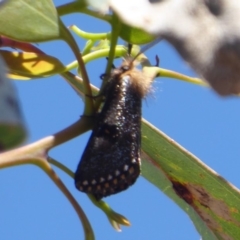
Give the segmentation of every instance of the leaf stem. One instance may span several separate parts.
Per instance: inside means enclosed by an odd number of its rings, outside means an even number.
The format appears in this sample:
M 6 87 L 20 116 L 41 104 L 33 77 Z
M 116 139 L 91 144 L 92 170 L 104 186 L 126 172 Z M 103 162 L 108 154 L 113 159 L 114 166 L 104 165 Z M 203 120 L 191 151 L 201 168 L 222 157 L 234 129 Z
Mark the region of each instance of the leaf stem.
M 75 25 L 72 25 L 68 28 L 71 30 L 80 37 L 87 40 L 91 39 L 92 40 L 109 39 L 111 35 L 111 33 L 94 33 L 86 32 L 82 30 Z
M 24 164 L 24 159 L 29 158 L 29 156 L 34 157 L 41 157 L 46 158 L 48 150 L 69 140 L 85 132 L 91 128 L 92 127 L 92 123 L 91 119 L 84 117 L 83 117 L 75 123 L 63 130 L 53 135 L 46 137 L 26 146 L 25 146 L 5 152 L 0 154 L 0 168 L 8 167 L 13 166 Z
M 93 52 L 89 53 L 84 56 L 83 55 L 83 60 L 85 64 L 93 60 L 99 59 L 97 58 L 108 57 L 109 55 L 109 48 L 105 48 L 107 49 L 103 49 L 97 50 Z M 116 46 L 115 53 L 115 55 L 120 57 L 125 55 L 126 53 L 126 49 L 125 47 L 120 45 L 121 46 Z M 76 68 L 78 66 L 78 62 L 77 61 L 73 61 L 73 62 L 67 65 L 66 68 L 69 71 Z

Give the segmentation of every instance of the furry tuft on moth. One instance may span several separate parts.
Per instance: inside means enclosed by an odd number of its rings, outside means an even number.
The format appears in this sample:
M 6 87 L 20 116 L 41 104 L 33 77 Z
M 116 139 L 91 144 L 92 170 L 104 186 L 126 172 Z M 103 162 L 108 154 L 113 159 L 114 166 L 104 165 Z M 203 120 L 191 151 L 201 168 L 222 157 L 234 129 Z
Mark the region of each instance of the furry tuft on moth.
M 105 99 L 102 109 L 98 115 L 90 137 L 81 159 L 78 165 L 75 175 L 75 185 L 77 189 L 88 194 L 92 194 L 98 201 L 102 198 L 122 191 L 134 184 L 140 173 L 140 169 L 141 161 L 140 157 L 141 145 L 141 114 L 142 100 L 150 90 L 153 77 L 147 76 L 141 71 L 134 67 L 134 59 L 130 58 L 125 59 L 120 67 L 112 70 L 103 92 Z

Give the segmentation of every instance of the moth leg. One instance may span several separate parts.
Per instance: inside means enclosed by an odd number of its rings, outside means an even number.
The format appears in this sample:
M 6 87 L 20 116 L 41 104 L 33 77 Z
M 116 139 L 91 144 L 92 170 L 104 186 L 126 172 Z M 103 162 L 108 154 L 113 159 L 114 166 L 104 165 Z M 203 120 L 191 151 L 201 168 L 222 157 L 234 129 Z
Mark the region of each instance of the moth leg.
M 115 69 L 116 68 L 114 64 L 112 64 L 112 69 Z M 107 62 L 109 58 L 107 56 L 106 58 Z
M 130 56 L 131 55 L 132 47 L 133 45 L 129 43 L 128 44 L 128 55 Z
M 157 67 L 159 67 L 160 61 L 159 57 L 158 56 L 157 54 L 155 57 L 156 62 L 155 65 Z
M 93 96 L 86 94 L 85 95 L 85 96 L 91 98 L 95 100 L 96 99 L 101 98 L 105 95 L 101 94 L 100 94 Z

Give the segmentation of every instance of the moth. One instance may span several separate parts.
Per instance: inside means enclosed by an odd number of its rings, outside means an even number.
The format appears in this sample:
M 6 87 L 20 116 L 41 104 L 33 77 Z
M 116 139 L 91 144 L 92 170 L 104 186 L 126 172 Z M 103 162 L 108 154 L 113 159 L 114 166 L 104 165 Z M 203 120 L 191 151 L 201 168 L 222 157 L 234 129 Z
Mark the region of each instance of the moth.
M 135 67 L 134 59 L 127 57 L 119 68 L 113 69 L 107 81 L 105 89 L 103 92 L 105 99 L 102 109 L 98 115 L 90 137 L 75 173 L 75 185 L 77 189 L 88 194 L 93 194 L 98 201 L 102 198 L 122 191 L 126 189 L 134 183 L 140 174 L 140 169 L 141 161 L 140 157 L 141 145 L 141 116 L 142 100 L 149 91 L 152 81 L 152 77 L 149 77 L 140 70 Z

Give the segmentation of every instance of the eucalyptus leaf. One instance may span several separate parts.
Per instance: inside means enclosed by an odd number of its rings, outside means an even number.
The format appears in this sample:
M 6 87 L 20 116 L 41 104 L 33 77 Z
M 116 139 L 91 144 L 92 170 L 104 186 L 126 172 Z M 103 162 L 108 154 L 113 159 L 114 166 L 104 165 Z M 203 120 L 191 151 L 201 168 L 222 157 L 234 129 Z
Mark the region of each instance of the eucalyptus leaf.
M 218 239 L 237 239 L 240 235 L 240 230 L 239 226 L 240 220 L 240 191 L 233 186 L 189 152 L 159 130 L 143 119 L 142 126 L 142 144 L 143 176 L 160 189 L 182 208 L 190 217 L 203 239 L 211 240 Z
M 0 10 L 0 34 L 16 40 L 27 42 L 39 42 L 56 39 L 62 38 L 61 24 L 59 24 L 59 18 L 56 9 L 51 0 L 37 0 L 39 1 L 31 0 L 8 0 Z

